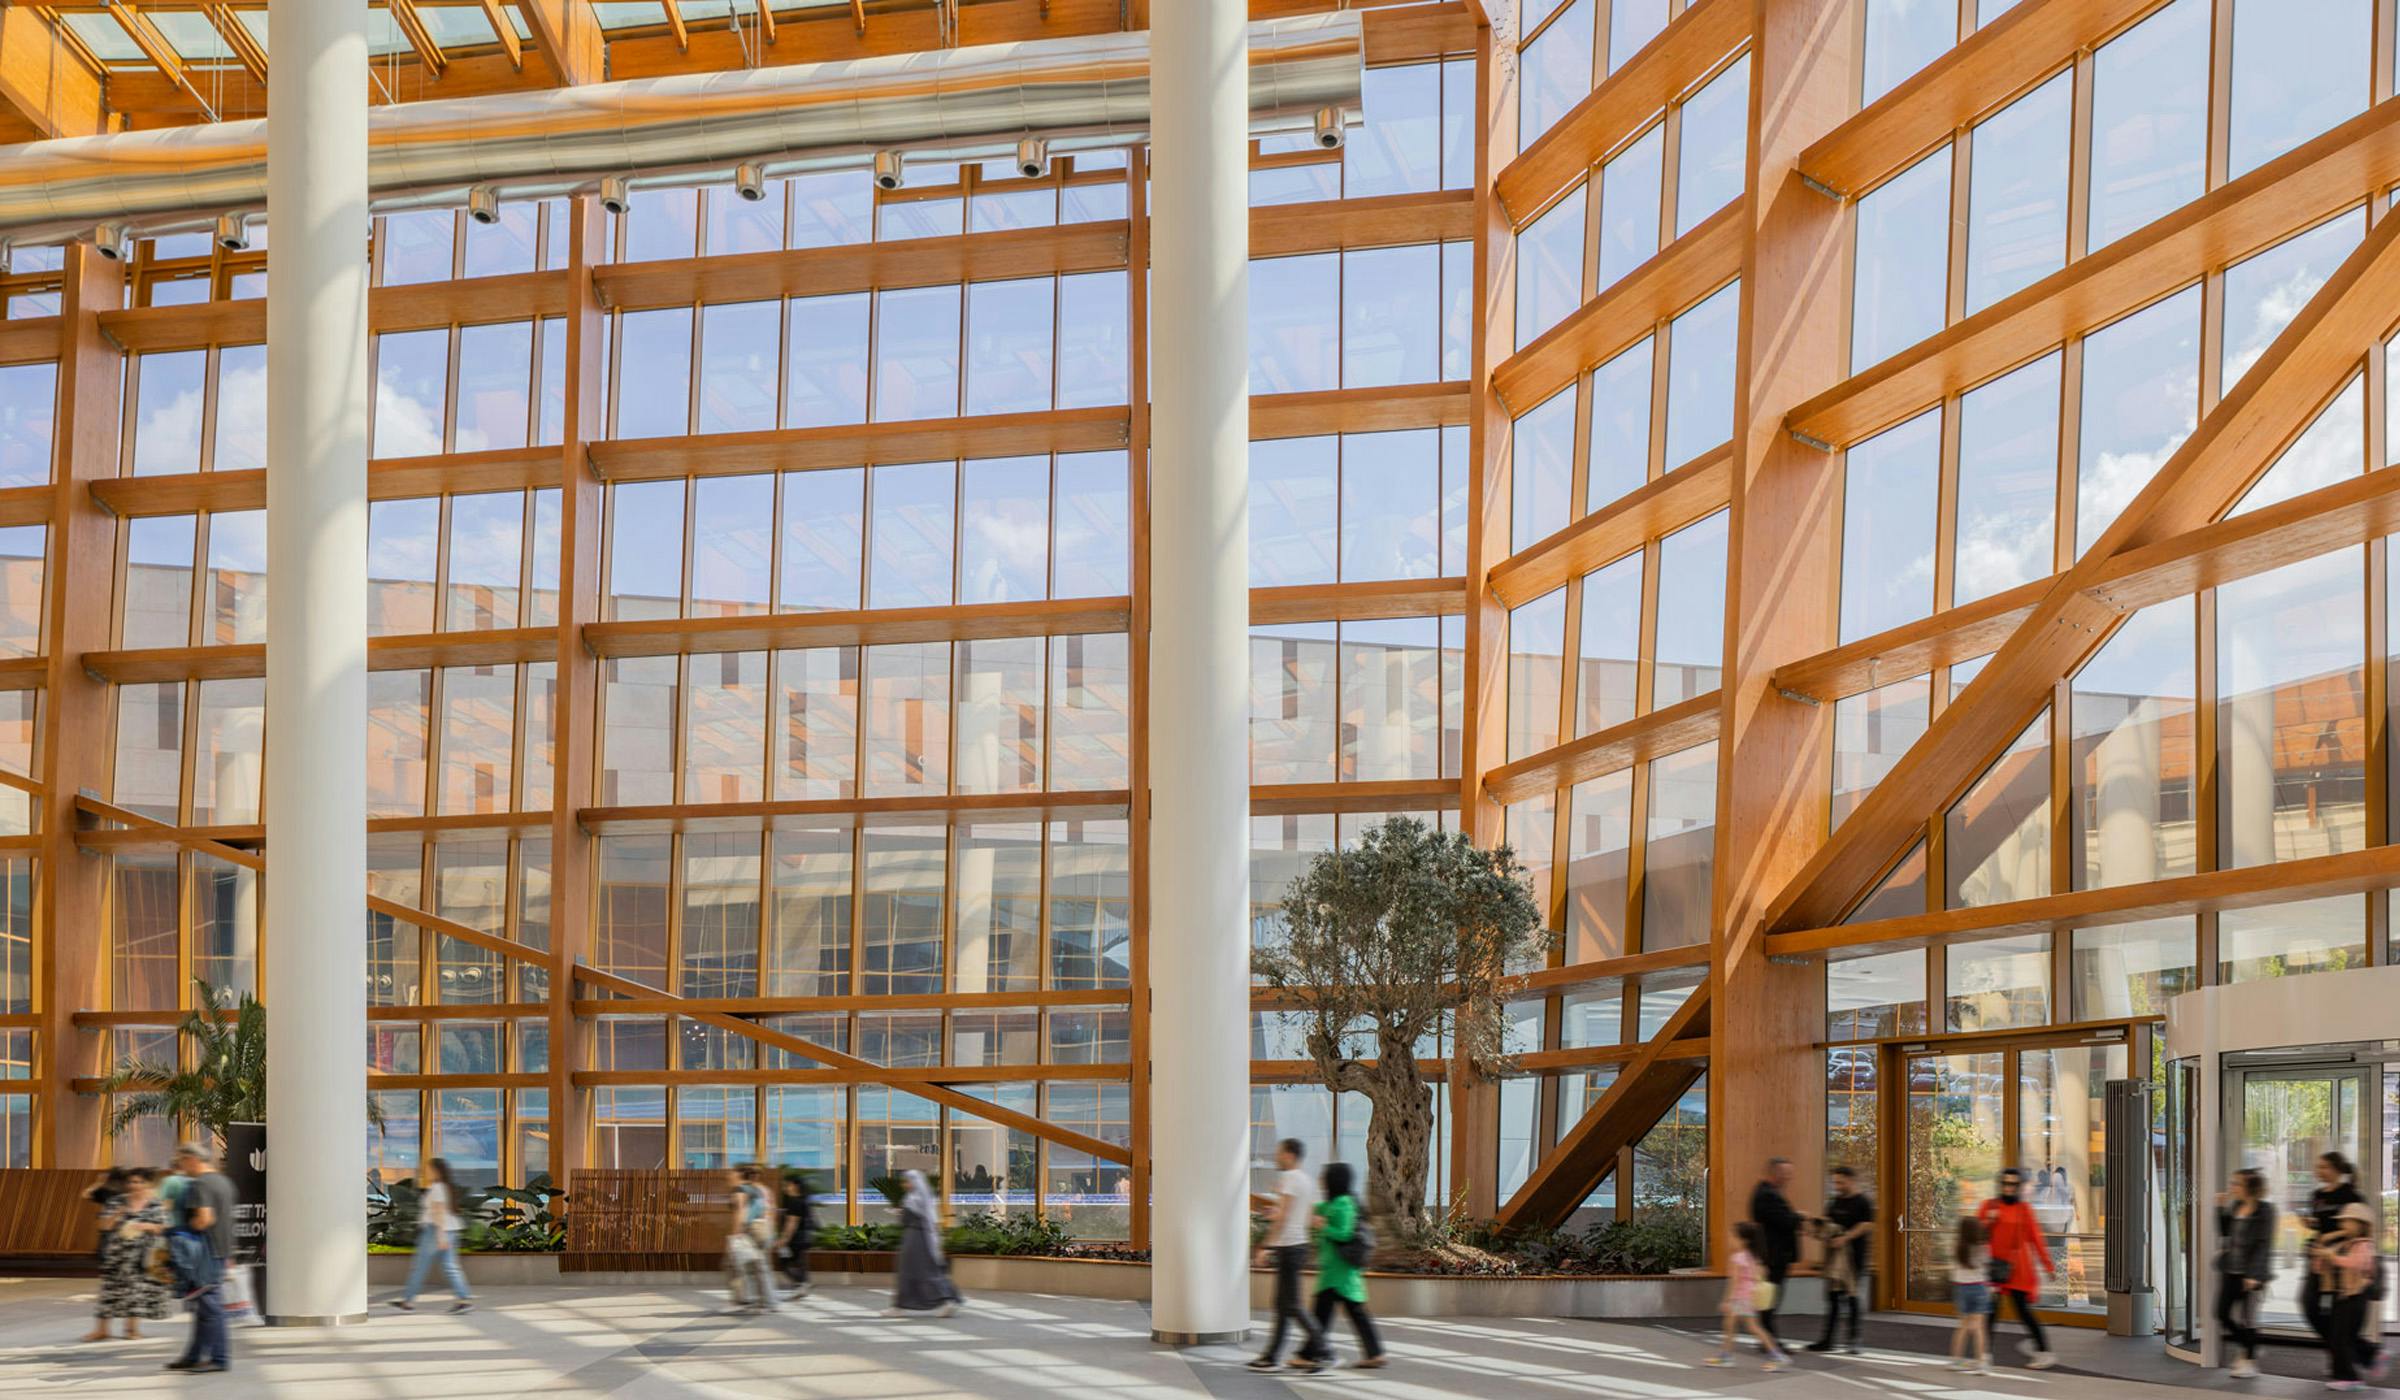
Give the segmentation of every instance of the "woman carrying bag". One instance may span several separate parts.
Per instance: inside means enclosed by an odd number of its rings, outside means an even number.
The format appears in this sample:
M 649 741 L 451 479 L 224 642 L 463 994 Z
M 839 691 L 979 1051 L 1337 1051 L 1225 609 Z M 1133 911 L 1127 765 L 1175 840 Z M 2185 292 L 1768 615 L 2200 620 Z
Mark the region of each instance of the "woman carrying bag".
M 2215 1314 L 2229 1346 L 2240 1348 L 2228 1372 L 2233 1379 L 2255 1379 L 2259 1337 L 2255 1322 L 2258 1307 L 2273 1276 L 2272 1257 L 2277 1221 L 2275 1205 L 2266 1198 L 2266 1181 L 2261 1172 L 2247 1168 L 2235 1172 L 2227 1192 L 2218 1197 L 2216 1217 L 2219 1246 L 2216 1258 L 2218 1290 Z
M 2030 1336 L 2021 1346 L 2031 1369 L 2047 1369 L 2057 1364 L 2034 1308 L 2043 1277 L 2057 1272 L 2039 1221 L 2024 1197 L 2024 1175 L 2012 1167 L 2000 1173 L 1998 1195 L 1983 1202 L 1976 1213 L 1985 1230 L 1990 1254 L 1989 1279 L 1994 1292 L 1993 1322 L 1997 1321 L 2002 1300 L 2013 1306 Z
M 139 1321 L 165 1319 L 169 1302 L 167 1283 L 151 1271 L 153 1251 L 161 1246 L 168 1221 L 166 1206 L 155 1194 L 153 1176 L 148 1170 L 136 1168 L 125 1173 L 116 1200 L 102 1211 L 103 1240 L 101 1284 L 94 1328 L 83 1340 L 98 1341 L 109 1338 L 109 1320 L 123 1318 L 125 1339 L 140 1339 Z
M 1367 1305 L 1364 1269 L 1374 1246 L 1354 1190 L 1354 1174 L 1348 1163 L 1328 1163 L 1321 1176 L 1321 1198 L 1315 1206 L 1318 1274 L 1312 1312 L 1317 1325 L 1314 1354 L 1296 1356 L 1290 1364 L 1297 1370 L 1318 1370 L 1331 1363 L 1330 1325 L 1336 1305 L 1346 1311 L 1359 1340 L 1362 1357 L 1352 1365 L 1357 1369 L 1377 1369 L 1388 1362 Z

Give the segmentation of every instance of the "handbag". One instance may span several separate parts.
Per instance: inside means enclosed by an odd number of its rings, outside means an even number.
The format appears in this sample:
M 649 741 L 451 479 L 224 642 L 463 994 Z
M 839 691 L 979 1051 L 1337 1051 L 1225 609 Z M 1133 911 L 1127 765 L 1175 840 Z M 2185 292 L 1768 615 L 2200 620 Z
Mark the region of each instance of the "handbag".
M 1355 1224 L 1349 1237 L 1335 1242 L 1335 1253 L 1344 1263 L 1354 1268 L 1364 1268 L 1371 1259 L 1376 1243 L 1372 1230 L 1361 1218 Z
M 1779 1296 L 1778 1286 L 1770 1279 L 1761 1279 L 1753 1285 L 1750 1302 L 1753 1311 L 1770 1312 L 1774 1310 Z
M 2006 1286 L 2013 1276 L 2013 1264 L 2010 1260 L 1995 1256 L 1987 1262 L 1985 1271 L 1988 1282 L 1995 1288 Z

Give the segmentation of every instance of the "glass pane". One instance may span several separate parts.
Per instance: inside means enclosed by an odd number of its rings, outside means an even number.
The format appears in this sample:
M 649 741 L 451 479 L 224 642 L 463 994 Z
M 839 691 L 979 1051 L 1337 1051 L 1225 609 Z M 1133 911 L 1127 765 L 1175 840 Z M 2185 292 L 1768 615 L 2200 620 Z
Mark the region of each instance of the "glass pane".
M 2037 1303 L 2043 1307 L 2093 1313 L 2104 1311 L 2106 1298 L 2100 1286 L 2105 1267 L 2106 1194 L 2105 1105 L 2107 1081 L 2126 1074 L 2124 1045 L 2031 1049 L 2018 1053 L 2019 1094 L 2018 1159 L 2029 1173 L 2026 1194 L 2057 1270 L 2043 1277 Z
M 1965 313 L 1973 314 L 2064 266 L 2069 173 L 2071 73 L 2063 72 L 1973 129 L 1965 276 Z
M 1966 393 L 1961 400 L 1959 465 L 1953 606 L 1963 605 L 2051 574 L 2057 491 L 2061 355 L 2053 353 Z
M 2210 8 L 2205 0 L 2175 0 L 2098 50 L 2094 58 L 2088 246 L 2094 251 L 2201 195 L 2207 127 Z
M 2221 586 L 2218 593 L 2220 821 L 2221 863 L 2230 868 L 2358 850 L 2365 840 L 2364 660 L 2366 649 L 2362 548 L 2355 546 Z
M 1680 236 L 1744 192 L 1750 96 L 1749 59 L 1747 53 L 1682 103 L 1678 164 L 1676 234 Z
M 783 538 L 778 605 L 784 611 L 849 610 L 860 606 L 864 551 L 864 495 L 866 476 L 864 468 L 848 468 L 787 474 L 783 480 Z
M 1929 615 L 1933 609 L 1935 539 L 1940 478 L 1940 412 L 1936 408 L 1848 449 L 1845 470 L 1840 641 L 1848 643 Z
M 2196 867 L 2197 830 L 2194 803 L 2195 645 L 2193 601 L 2183 597 L 2145 609 L 2132 616 L 2075 677 L 2070 701 L 2075 844 L 2082 854 L 2075 873 L 2077 888 L 2098 888 L 2191 874 Z
M 2198 410 L 2202 292 L 2196 284 L 2091 334 L 2085 339 L 2078 453 L 2076 524 L 2078 557 L 2091 547 L 2196 426 Z
M 1906 1297 L 1911 1302 L 1943 1303 L 1949 1301 L 1957 1219 L 1972 1214 L 1993 1192 L 2004 1149 L 2003 1084 L 2006 1057 L 1999 1051 L 1973 1054 L 1910 1057 L 1905 1064 L 1906 1202 L 1900 1214 Z
M 2236 178 L 2365 109 L 2370 99 L 2373 41 L 2372 0 L 2320 0 L 2296 6 L 2271 0 L 2235 0 L 2232 17 L 2232 66 L 2227 176 Z
M 2008 902 L 2050 894 L 2050 719 L 2046 708 L 1946 813 L 1947 908 Z

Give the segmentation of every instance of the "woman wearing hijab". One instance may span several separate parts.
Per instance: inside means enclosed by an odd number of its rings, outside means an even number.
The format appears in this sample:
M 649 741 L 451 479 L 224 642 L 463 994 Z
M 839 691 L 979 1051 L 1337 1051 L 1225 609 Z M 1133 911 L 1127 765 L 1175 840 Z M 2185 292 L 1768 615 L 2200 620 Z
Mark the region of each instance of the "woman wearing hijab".
M 902 1235 L 895 1266 L 895 1295 L 886 1315 L 932 1314 L 943 1318 L 956 1314 L 964 1301 L 949 1276 L 942 1241 L 938 1205 L 922 1172 L 913 1169 L 903 1172 L 904 1194 L 900 1206 Z

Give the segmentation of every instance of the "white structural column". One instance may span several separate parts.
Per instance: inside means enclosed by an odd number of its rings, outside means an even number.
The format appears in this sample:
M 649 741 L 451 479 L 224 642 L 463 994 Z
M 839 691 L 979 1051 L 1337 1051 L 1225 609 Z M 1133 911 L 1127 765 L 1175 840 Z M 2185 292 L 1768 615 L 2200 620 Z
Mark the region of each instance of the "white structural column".
M 269 47 L 277 60 L 268 118 L 268 597 L 265 785 L 269 1148 L 267 1314 L 301 1324 L 353 1320 L 367 1308 L 365 1217 L 365 767 L 368 352 L 368 0 L 271 0 Z
M 1247 1237 L 1249 912 L 1248 789 L 1247 16 L 1244 0 L 1175 0 L 1152 7 L 1152 424 L 1149 905 L 1150 917 L 1153 1326 L 1157 1340 L 1185 1345 L 1239 1338 L 1248 1323 Z

